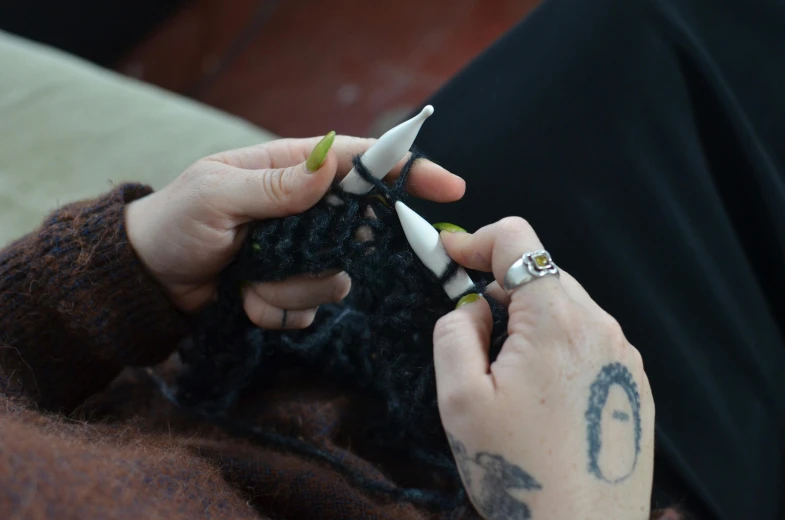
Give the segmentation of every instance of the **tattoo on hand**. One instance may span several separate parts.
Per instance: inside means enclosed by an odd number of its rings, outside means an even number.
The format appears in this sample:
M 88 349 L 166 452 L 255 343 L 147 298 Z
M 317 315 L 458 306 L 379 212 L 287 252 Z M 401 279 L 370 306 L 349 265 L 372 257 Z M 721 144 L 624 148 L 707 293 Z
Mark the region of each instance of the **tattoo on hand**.
M 591 386 L 588 407 L 586 411 L 589 471 L 599 479 L 609 483 L 616 484 L 628 478 L 635 469 L 640 451 L 641 431 L 640 399 L 637 386 L 630 371 L 621 363 L 612 363 L 603 367 Z
M 479 512 L 488 520 L 531 520 L 531 512 L 527 504 L 510 494 L 507 490 L 541 490 L 543 485 L 518 466 L 510 463 L 500 455 L 479 451 L 473 458 L 469 455 L 463 443 L 448 433 L 447 435 L 466 488 Z M 473 478 L 480 473 L 480 479 Z

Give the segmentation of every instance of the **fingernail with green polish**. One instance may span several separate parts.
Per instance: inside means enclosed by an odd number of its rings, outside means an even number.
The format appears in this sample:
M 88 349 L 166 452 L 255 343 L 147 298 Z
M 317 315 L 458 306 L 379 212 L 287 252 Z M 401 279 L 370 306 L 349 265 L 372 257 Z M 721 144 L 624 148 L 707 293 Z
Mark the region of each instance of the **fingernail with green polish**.
M 433 223 L 433 227 L 439 231 L 444 231 L 452 233 L 467 233 L 467 231 L 459 226 L 449 223 L 445 222 Z
M 309 172 L 313 172 L 319 169 L 324 164 L 328 152 L 333 144 L 336 133 L 331 131 L 321 139 L 313 149 L 306 162 L 306 167 Z
M 480 295 L 476 293 L 470 293 L 460 298 L 456 305 L 456 309 L 468 304 L 473 303 L 481 299 Z

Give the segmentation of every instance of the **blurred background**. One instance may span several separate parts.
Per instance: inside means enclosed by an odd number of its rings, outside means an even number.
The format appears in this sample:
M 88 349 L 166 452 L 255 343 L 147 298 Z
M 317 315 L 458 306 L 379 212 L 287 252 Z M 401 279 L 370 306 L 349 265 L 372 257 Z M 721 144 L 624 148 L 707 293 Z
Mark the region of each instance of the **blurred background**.
M 3 0 L 0 4 L 0 29 L 54 46 L 121 73 L 198 100 L 248 120 L 280 135 L 296 137 L 322 134 L 329 130 L 360 136 L 379 134 L 402 118 L 535 7 L 539 0 L 138 0 L 130 2 L 39 0 Z

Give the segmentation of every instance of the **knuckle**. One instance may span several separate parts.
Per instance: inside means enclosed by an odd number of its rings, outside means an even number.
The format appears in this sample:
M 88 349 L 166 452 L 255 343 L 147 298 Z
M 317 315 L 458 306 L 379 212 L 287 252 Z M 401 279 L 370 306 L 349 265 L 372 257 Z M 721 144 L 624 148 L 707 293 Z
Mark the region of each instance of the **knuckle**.
M 461 329 L 463 325 L 463 319 L 456 313 L 452 312 L 445 315 L 438 320 L 434 327 L 434 355 L 440 355 L 453 348 L 454 345 L 459 342 L 461 335 Z
M 644 372 L 644 364 L 642 356 L 639 350 L 633 346 L 631 344 L 628 348 L 628 354 L 630 358 L 630 363 L 632 367 L 638 370 L 643 373 Z
M 203 160 L 195 163 L 183 172 L 178 179 L 178 182 L 192 190 L 199 192 L 204 192 L 213 178 L 219 175 L 221 163 L 216 163 Z
M 605 336 L 609 339 L 611 345 L 615 347 L 622 347 L 628 345 L 627 340 L 621 326 L 618 321 L 605 311 L 599 319 L 601 327 Z
M 288 209 L 289 201 L 291 193 L 291 188 L 287 179 L 286 170 L 282 169 L 273 169 L 268 171 L 263 175 L 262 180 L 263 189 L 271 202 L 276 206 L 284 210 Z
M 476 401 L 475 396 L 479 394 L 471 391 L 471 385 L 461 384 L 452 384 L 446 389 L 437 389 L 437 403 L 441 414 L 452 418 L 470 413 Z
M 516 216 L 510 216 L 504 218 L 499 221 L 501 231 L 506 234 L 519 234 L 522 232 L 534 231 L 532 227 L 526 219 Z
M 230 165 L 229 157 L 229 153 L 225 152 L 219 152 L 205 157 L 199 160 L 196 164 L 200 164 L 205 163 L 214 162 L 226 165 Z
M 276 168 L 275 156 L 272 152 L 271 147 L 272 140 L 271 142 L 265 143 L 261 145 L 256 148 L 259 158 L 259 163 L 266 165 L 270 168 Z

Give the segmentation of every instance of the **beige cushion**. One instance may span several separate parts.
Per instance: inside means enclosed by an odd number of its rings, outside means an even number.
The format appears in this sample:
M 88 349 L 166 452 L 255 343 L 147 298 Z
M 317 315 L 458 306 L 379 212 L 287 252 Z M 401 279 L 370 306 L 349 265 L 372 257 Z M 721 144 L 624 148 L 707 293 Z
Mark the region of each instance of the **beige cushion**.
M 65 203 L 98 194 L 117 182 L 137 181 L 161 188 L 197 159 L 215 152 L 271 140 L 273 135 L 238 119 L 200 104 L 94 66 L 66 54 L 0 32 L 0 246 L 35 228 L 49 211 Z

